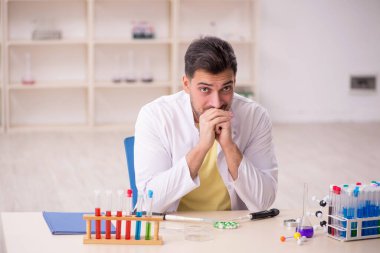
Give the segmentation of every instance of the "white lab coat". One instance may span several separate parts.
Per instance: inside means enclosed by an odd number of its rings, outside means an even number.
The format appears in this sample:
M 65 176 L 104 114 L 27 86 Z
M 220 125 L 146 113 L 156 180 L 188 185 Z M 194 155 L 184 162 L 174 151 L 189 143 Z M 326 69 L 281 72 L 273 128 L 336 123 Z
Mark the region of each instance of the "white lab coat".
M 189 95 L 183 91 L 159 98 L 144 106 L 139 113 L 135 128 L 135 168 L 136 184 L 140 194 L 150 189 L 154 191 L 153 212 L 170 212 L 176 210 L 182 197 L 200 185 L 199 177 L 192 179 L 190 175 L 189 169 L 185 156 L 197 143 L 199 139 L 199 132 L 195 125 Z M 234 181 L 229 173 L 225 158 L 220 146 L 218 145 L 217 165 L 221 176 L 230 196 L 232 210 L 248 209 L 253 212 L 269 208 L 275 200 L 277 189 L 277 177 L 278 173 L 277 162 L 273 148 L 271 132 L 271 123 L 266 110 L 256 103 L 235 93 L 231 109 L 233 113 L 232 126 L 232 138 L 244 156 L 238 169 L 238 178 Z

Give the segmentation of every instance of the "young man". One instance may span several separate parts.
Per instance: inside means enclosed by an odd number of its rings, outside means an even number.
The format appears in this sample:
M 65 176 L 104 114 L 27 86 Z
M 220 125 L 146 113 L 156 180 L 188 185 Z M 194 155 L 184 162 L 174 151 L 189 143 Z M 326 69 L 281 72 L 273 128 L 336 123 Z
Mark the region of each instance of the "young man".
M 273 148 L 271 133 L 271 123 L 266 110 L 253 101 L 234 93 L 236 80 L 237 64 L 234 52 L 230 44 L 216 37 L 205 37 L 192 42 L 185 55 L 185 74 L 183 78 L 183 91 L 157 99 L 142 108 L 137 119 L 135 130 L 135 166 L 136 182 L 139 193 L 150 189 L 154 191 L 153 211 L 161 212 L 192 210 L 231 210 L 248 209 L 252 211 L 261 211 L 271 206 L 275 199 L 277 188 L 277 163 Z

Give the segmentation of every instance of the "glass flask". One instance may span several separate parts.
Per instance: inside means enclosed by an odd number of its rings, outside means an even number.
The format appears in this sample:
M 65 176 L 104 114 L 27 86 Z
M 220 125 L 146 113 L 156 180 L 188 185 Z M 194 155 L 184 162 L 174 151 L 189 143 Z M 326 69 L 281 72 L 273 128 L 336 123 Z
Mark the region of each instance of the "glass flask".
M 25 53 L 24 58 L 25 62 L 25 66 L 24 73 L 22 77 L 22 84 L 27 85 L 31 85 L 35 83 L 35 81 L 32 72 L 32 68 L 31 57 L 30 53 Z
M 314 233 L 314 230 L 312 225 L 306 213 L 306 207 L 308 199 L 308 186 L 305 182 L 304 186 L 303 195 L 303 213 L 300 221 L 296 229 L 296 231 L 300 233 L 302 237 L 303 236 L 304 236 L 308 238 L 312 238 Z

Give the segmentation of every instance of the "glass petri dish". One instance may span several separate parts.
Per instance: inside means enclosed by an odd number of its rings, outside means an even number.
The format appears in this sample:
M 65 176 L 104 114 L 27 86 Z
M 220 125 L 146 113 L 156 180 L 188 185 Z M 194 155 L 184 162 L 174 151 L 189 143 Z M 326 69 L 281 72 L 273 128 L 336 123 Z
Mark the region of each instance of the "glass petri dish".
M 213 238 L 212 230 L 209 228 L 205 226 L 199 225 L 186 225 L 185 228 L 184 232 L 185 240 L 192 241 L 206 241 L 213 240 L 214 236 Z

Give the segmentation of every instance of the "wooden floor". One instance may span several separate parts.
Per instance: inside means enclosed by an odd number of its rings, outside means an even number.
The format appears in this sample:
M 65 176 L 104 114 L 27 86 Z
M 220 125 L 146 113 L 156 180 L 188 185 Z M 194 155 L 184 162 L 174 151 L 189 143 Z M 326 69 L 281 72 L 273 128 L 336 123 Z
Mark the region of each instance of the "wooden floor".
M 93 209 L 93 189 L 111 189 L 126 188 L 129 184 L 123 144 L 123 138 L 132 134 L 127 132 L 76 132 L 42 133 L 22 133 L 0 134 L 0 211 L 87 211 Z M 279 183 L 278 196 L 274 206 L 278 208 L 301 208 L 303 183 L 307 182 L 309 186 L 309 196 L 316 195 L 321 198 L 328 193 L 328 188 L 330 184 L 350 183 L 360 181 L 380 180 L 380 123 L 361 124 L 351 123 L 340 124 L 278 124 L 274 126 L 274 141 L 279 163 Z

